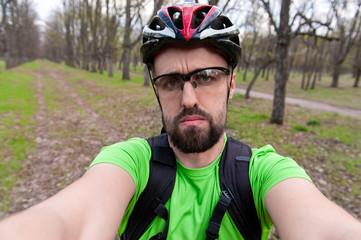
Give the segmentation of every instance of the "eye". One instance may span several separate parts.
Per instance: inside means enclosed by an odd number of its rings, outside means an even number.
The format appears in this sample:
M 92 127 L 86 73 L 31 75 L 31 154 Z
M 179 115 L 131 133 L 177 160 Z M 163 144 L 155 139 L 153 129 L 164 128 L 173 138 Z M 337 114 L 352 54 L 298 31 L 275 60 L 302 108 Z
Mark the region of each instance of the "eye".
M 157 81 L 157 85 L 160 89 L 169 91 L 172 90 L 180 88 L 180 87 L 182 80 L 178 77 L 180 76 L 166 76 L 159 78 Z
M 217 81 L 220 76 L 219 75 L 216 70 L 207 69 L 209 70 L 204 70 L 199 72 L 193 76 L 194 80 L 195 81 L 199 84 L 203 85 L 207 84 L 211 84 L 216 81 Z

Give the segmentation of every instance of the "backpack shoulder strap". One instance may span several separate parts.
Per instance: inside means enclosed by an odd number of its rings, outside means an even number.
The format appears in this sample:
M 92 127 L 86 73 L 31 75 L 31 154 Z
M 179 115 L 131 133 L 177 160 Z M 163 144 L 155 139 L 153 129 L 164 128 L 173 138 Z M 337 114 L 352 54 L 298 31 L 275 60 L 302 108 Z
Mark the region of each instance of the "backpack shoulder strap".
M 247 145 L 240 142 L 232 138 L 228 138 L 223 152 L 221 158 L 219 171 L 220 173 L 221 197 L 212 215 L 207 233 L 207 239 L 214 239 L 218 238 L 218 233 L 222 219 L 227 209 L 233 221 L 242 235 L 247 240 L 252 239 L 261 239 L 261 229 L 258 217 L 254 203 L 253 195 L 249 178 L 249 164 L 252 153 L 251 148 Z
M 148 182 L 145 189 L 140 196 L 131 214 L 125 231 L 121 236 L 121 240 L 139 239 L 156 216 L 159 216 L 166 220 L 167 223 L 163 232 L 153 237 L 152 239 L 166 239 L 168 228 L 169 219 L 168 216 L 168 212 L 164 205 L 170 197 L 174 187 L 176 172 L 176 163 L 175 156 L 171 147 L 170 149 L 166 133 L 158 136 L 152 137 L 147 140 L 152 150 L 152 156 L 150 160 L 150 170 Z

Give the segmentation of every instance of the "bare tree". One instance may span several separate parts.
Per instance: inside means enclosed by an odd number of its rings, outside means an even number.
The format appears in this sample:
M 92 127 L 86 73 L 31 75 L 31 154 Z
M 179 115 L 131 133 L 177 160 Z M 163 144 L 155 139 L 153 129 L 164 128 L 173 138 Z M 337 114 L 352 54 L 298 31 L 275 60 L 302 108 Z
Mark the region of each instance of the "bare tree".
M 32 7 L 30 2 L 26 0 L 21 2 L 19 5 L 16 0 L 12 0 L 10 5 L 8 5 L 9 9 L 9 14 L 8 21 L 5 26 L 6 26 L 6 34 L 5 38 L 7 51 L 6 58 L 6 68 L 10 68 L 26 62 L 34 60 L 38 56 L 39 48 L 39 32 L 38 28 L 35 24 L 36 14 Z
M 0 2 L 1 12 L 2 16 L 1 14 L 0 31 L 0 55 L 4 54 L 3 56 L 7 55 L 6 33 L 7 23 L 7 6 L 10 4 L 11 0 L 1 0 Z
M 331 87 L 338 87 L 338 83 L 339 79 L 341 64 L 345 61 L 346 57 L 359 34 L 361 26 L 360 11 L 361 1 L 359 0 L 356 4 L 347 0 L 331 0 L 331 9 L 332 9 L 336 20 L 337 30 L 339 41 L 334 43 L 335 47 L 333 53 L 333 78 L 332 82 Z M 355 4 L 353 6 L 355 10 L 350 22 L 349 20 L 342 16 L 341 12 L 347 12 L 351 11 L 348 8 L 350 4 Z M 346 16 L 349 17 L 349 14 Z
M 64 59 L 65 46 L 65 42 L 64 38 L 65 34 L 63 31 L 64 29 L 63 20 L 63 16 L 61 12 L 59 11 L 54 11 L 52 15 L 51 14 L 51 18 L 47 23 L 47 28 L 45 29 L 44 38 L 44 47 L 45 57 L 52 61 L 59 63 Z
M 139 21 L 142 27 L 142 23 L 141 10 L 143 9 L 144 1 L 140 0 L 138 0 L 135 2 L 133 1 L 134 6 L 133 4 L 132 6 L 132 1 L 126 0 L 125 17 L 126 15 L 125 24 L 123 42 L 123 53 L 122 57 L 123 63 L 123 80 L 130 80 L 130 73 L 131 51 L 134 47 L 140 40 L 142 35 L 140 31 L 133 41 L 131 39 L 133 27 L 132 29 L 132 24 L 133 20 L 135 25 Z
M 106 36 L 107 38 L 105 46 L 105 53 L 107 61 L 108 67 L 108 75 L 109 77 L 113 77 L 113 42 L 117 32 L 118 24 L 116 17 L 116 9 L 117 9 L 115 0 L 113 2 L 113 10 L 115 10 L 115 12 L 110 17 L 109 0 L 106 0 Z
M 80 22 L 80 27 L 79 42 L 81 46 L 82 63 L 81 67 L 85 70 L 89 70 L 89 33 L 88 29 L 89 25 L 89 17 L 87 14 L 88 9 L 87 8 L 86 1 L 80 1 L 78 7 L 78 14 Z
M 280 9 L 279 20 L 276 20 L 270 4 L 270 0 L 261 0 L 262 5 L 268 15 L 277 35 L 277 40 L 275 56 L 276 69 L 274 95 L 272 114 L 270 122 L 283 125 L 285 108 L 286 87 L 289 71 L 289 59 L 288 52 L 291 40 L 293 38 L 298 35 L 315 35 L 317 27 L 328 25 L 307 17 L 303 12 L 306 8 L 299 9 L 292 18 L 290 18 L 291 0 L 282 0 Z M 310 31 L 303 31 L 306 25 Z M 297 22 L 299 26 L 295 26 Z M 291 30 L 293 26 L 295 30 Z
M 354 71 L 354 76 L 355 80 L 353 86 L 353 87 L 357 88 L 359 84 L 359 81 L 361 73 L 361 37 L 359 37 L 357 42 L 356 45 L 356 52 L 353 65 Z
M 88 17 L 91 34 L 90 48 L 91 64 L 91 70 L 92 72 L 96 72 L 96 65 L 98 58 L 98 34 L 101 16 L 101 2 L 100 0 L 96 0 L 95 7 L 93 13 L 93 0 L 91 0 L 91 3 L 88 2 L 88 0 L 84 0 L 87 10 L 87 15 Z
M 255 68 L 255 73 L 253 77 L 246 90 L 245 97 L 247 99 L 249 99 L 250 95 L 250 92 L 260 73 L 262 69 L 264 69 L 273 62 L 274 62 L 274 58 L 270 52 L 267 52 L 269 53 L 265 56 L 260 57 L 262 58 L 257 58 Z
M 65 57 L 65 62 L 68 66 L 75 67 L 76 67 L 76 51 L 75 30 L 75 18 L 76 16 L 75 11 L 76 9 L 75 4 L 76 4 L 74 0 L 70 0 L 68 1 L 64 0 L 63 3 L 64 13 L 63 18 L 64 16 L 65 37 L 65 41 L 66 45 L 65 48 L 66 52 Z
M 153 0 L 153 6 L 154 4 L 153 11 L 153 12 L 151 16 L 155 16 L 158 10 L 160 9 L 164 2 L 164 0 Z M 144 80 L 144 86 L 149 86 L 150 84 L 150 78 L 147 66 L 144 66 L 143 72 Z M 148 22 L 148 25 L 151 20 L 151 18 Z

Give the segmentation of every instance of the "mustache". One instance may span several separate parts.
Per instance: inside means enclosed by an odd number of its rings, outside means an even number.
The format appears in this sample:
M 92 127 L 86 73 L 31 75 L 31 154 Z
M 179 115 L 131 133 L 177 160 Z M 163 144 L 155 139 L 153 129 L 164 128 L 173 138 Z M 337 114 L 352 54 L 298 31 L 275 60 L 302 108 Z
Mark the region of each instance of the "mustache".
M 206 120 L 208 120 L 211 124 L 213 121 L 211 115 L 204 111 L 196 107 L 192 107 L 194 108 L 184 108 L 174 119 L 174 124 L 178 124 L 183 118 L 189 115 L 198 115 L 202 117 Z

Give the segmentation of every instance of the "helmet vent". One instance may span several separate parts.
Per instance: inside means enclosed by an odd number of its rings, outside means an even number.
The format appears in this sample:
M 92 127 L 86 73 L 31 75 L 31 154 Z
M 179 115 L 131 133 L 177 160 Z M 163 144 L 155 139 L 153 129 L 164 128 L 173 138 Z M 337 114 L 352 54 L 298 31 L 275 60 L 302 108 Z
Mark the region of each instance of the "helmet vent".
M 229 19 L 228 17 L 224 16 L 218 16 L 211 24 L 211 28 L 214 29 L 219 30 L 227 28 L 233 26 L 233 25 Z
M 194 29 L 198 27 L 200 27 L 199 26 L 205 18 L 209 11 L 210 11 L 211 7 L 207 7 L 209 6 L 198 9 L 195 13 L 194 13 L 192 21 L 191 28 Z
M 179 9 L 171 7 L 169 9 L 168 7 L 168 12 L 170 17 L 172 20 L 174 24 L 178 29 L 182 29 L 184 28 L 183 23 L 183 18 L 182 13 Z
M 158 31 L 165 29 L 165 25 L 163 21 L 160 19 L 158 18 L 160 17 L 154 17 L 149 25 L 149 28 L 153 30 Z

